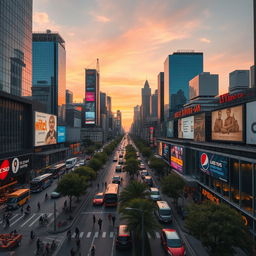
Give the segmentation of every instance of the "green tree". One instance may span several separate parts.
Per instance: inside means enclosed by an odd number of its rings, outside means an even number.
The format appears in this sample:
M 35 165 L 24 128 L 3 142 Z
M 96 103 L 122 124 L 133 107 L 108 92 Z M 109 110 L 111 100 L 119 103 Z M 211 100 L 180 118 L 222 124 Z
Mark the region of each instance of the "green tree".
M 206 246 L 209 250 L 211 255 L 217 256 L 218 255 L 228 256 L 229 255 L 234 255 L 234 247 L 238 247 L 246 251 L 251 256 L 251 252 L 252 244 L 249 236 L 247 227 L 246 227 L 241 215 L 235 210 L 224 204 L 216 204 L 208 201 L 200 205 L 193 204 L 189 209 L 188 215 L 185 221 L 185 225 L 192 235 L 201 240 L 204 246 Z
M 164 170 L 166 166 L 166 164 L 162 159 L 154 157 L 153 156 L 150 160 L 150 165 L 149 163 L 150 168 L 154 169 L 157 173 L 158 175 L 162 175 L 164 174 Z
M 72 172 L 63 176 L 63 177 L 59 182 L 57 187 L 57 191 L 62 194 L 61 195 L 70 197 L 69 198 L 70 204 L 70 210 L 71 212 L 71 207 L 73 195 L 74 196 L 78 198 L 83 194 L 85 194 L 87 187 L 87 182 L 85 177 L 82 177 L 77 174 L 73 172 Z
M 134 151 L 130 151 L 125 154 L 125 158 L 126 160 L 131 159 L 137 159 L 136 153 Z
M 102 166 L 105 162 L 106 164 L 107 158 L 108 158 L 106 153 L 104 152 L 100 152 L 102 153 L 96 153 L 94 156 L 94 158 L 99 160 L 102 164 Z
M 173 198 L 175 201 L 176 204 L 177 202 L 177 200 L 182 193 L 184 189 L 185 183 L 183 179 L 177 175 L 172 173 L 172 174 L 169 175 L 163 178 L 161 182 L 161 188 L 163 193 L 169 197 Z
M 94 153 L 96 148 L 94 147 L 96 146 L 92 145 L 88 147 L 87 147 L 85 151 L 86 151 L 86 154 L 90 155 Z
M 152 152 L 150 148 L 149 147 L 145 147 L 143 148 L 142 148 L 141 152 L 143 156 L 149 158 L 151 156 Z
M 134 175 L 138 173 L 139 166 L 139 162 L 135 159 L 133 158 L 131 158 L 127 160 L 125 164 L 125 171 L 128 172 L 131 177 L 134 178 Z
M 80 167 L 76 169 L 75 170 L 74 172 L 79 175 L 84 177 L 89 180 L 94 180 L 96 179 L 96 175 L 97 175 L 95 171 L 90 167 L 86 166 L 82 166 L 84 167 Z
M 95 158 L 93 158 L 88 162 L 88 166 L 92 168 L 93 170 L 98 171 L 101 167 L 102 165 L 101 161 Z

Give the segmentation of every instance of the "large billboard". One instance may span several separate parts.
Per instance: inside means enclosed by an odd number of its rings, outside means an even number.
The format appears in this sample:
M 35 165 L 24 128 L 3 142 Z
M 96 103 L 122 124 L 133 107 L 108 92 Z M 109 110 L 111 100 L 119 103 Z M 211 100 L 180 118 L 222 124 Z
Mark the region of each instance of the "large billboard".
M 243 106 L 241 105 L 239 106 L 233 107 L 219 110 L 215 111 L 212 112 L 212 140 L 233 141 L 242 142 L 243 140 Z
M 194 116 L 188 116 L 190 117 L 183 118 L 178 120 L 178 137 L 180 138 L 189 139 L 193 139 L 194 137 Z
M 95 102 L 95 93 L 93 92 L 86 92 L 86 97 L 85 98 L 86 102 Z
M 184 148 L 181 146 L 176 145 L 172 145 L 171 148 L 171 156 L 170 160 L 171 167 L 178 171 L 178 172 L 183 173 L 183 162 Z
M 215 154 L 202 152 L 199 152 L 199 166 L 200 170 L 208 175 L 226 182 L 228 181 L 228 159 L 227 157 Z
M 86 89 L 87 93 L 89 91 L 94 91 L 92 92 L 96 91 L 96 70 L 86 70 Z
M 166 134 L 167 132 L 166 137 L 170 138 L 174 137 L 174 128 L 173 119 L 172 121 L 168 121 L 166 127 Z
M 57 131 L 58 129 L 58 137 L 57 141 L 58 143 L 62 143 L 66 141 L 66 127 L 64 126 L 58 126 Z
M 206 141 L 205 140 L 205 113 L 200 114 L 196 115 L 194 117 L 194 140 L 200 142 Z
M 39 112 L 35 112 L 35 141 L 34 146 L 42 146 L 52 144 L 56 144 L 57 142 L 57 117 L 54 115 Z
M 247 105 L 246 106 L 246 143 L 249 144 L 256 144 L 256 101 L 245 104 Z

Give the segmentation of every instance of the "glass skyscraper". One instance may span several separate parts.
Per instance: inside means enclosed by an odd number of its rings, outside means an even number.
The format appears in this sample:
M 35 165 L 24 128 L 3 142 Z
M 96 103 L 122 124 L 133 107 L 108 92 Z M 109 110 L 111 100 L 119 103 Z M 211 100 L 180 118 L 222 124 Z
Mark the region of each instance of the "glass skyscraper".
M 53 33 L 49 30 L 47 30 L 46 33 L 33 33 L 33 42 L 32 49 L 33 55 L 32 64 L 33 68 L 32 85 L 32 94 L 34 99 L 39 101 L 47 106 L 47 112 L 58 116 L 58 123 L 62 125 L 65 121 L 65 114 L 66 92 L 66 59 L 65 42 L 61 36 L 57 33 Z
M 189 97 L 189 81 L 197 75 L 203 72 L 203 53 L 199 52 L 176 52 L 171 55 L 169 55 L 165 61 L 164 66 L 164 85 L 165 89 L 164 90 L 165 94 L 164 105 L 169 104 L 169 110 L 171 114 L 180 109 L 188 101 Z
M 32 37 L 32 0 L 1 0 L 0 3 L 0 90 L 7 93 L 18 96 L 31 96 L 31 86 L 32 72 L 31 67 L 32 47 L 31 43 Z

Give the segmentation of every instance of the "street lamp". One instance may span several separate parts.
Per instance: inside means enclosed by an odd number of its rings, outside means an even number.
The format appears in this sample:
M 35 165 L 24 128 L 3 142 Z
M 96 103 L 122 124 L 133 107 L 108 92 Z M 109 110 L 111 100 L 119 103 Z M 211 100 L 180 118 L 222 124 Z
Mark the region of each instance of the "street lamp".
M 142 255 L 140 256 L 144 256 L 144 211 L 138 208 L 136 208 L 126 207 L 125 210 L 133 210 L 138 211 L 142 213 L 141 215 L 142 219 L 142 229 L 141 233 L 142 241 L 142 247 L 141 251 Z

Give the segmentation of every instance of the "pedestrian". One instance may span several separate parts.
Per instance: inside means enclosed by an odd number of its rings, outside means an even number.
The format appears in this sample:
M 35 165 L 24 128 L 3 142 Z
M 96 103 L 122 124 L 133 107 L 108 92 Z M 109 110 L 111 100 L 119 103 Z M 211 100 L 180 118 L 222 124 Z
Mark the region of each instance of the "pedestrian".
M 115 222 L 116 218 L 113 214 L 112 218 L 113 228 L 115 226 Z
M 99 229 L 101 232 L 102 224 L 102 219 L 100 217 L 98 220 Z
M 111 225 L 112 216 L 111 212 L 110 214 L 109 212 L 108 217 L 109 222 Z
M 10 225 L 9 217 L 7 215 L 5 220 L 6 222 L 6 227 L 9 227 Z
M 79 251 L 80 247 L 80 241 L 79 237 L 76 241 L 77 251 Z
M 48 198 L 48 194 L 46 192 L 45 196 L 45 200 L 49 199 Z
M 37 249 L 37 255 L 39 253 L 40 247 L 41 242 L 39 238 L 38 238 L 36 243 Z
M 40 202 L 37 203 L 38 211 L 40 211 Z
M 75 256 L 75 252 L 73 248 L 71 248 L 70 253 L 71 256 Z
M 34 232 L 35 231 L 31 230 L 30 235 L 31 240 L 33 240 L 35 236 Z
M 105 188 L 107 188 L 107 182 L 105 182 Z
M 47 242 L 45 246 L 46 255 L 49 255 L 50 251 L 50 244 Z
M 31 207 L 30 206 L 29 204 L 26 209 L 28 213 L 29 212 L 30 212 Z
M 78 238 L 79 236 L 79 232 L 80 234 L 79 230 L 78 226 L 77 228 L 76 226 L 75 233 L 75 238 Z
M 93 216 L 93 224 L 94 226 L 96 222 L 96 218 L 94 214 Z
M 65 200 L 64 203 L 64 209 L 68 208 L 67 207 L 67 200 Z

